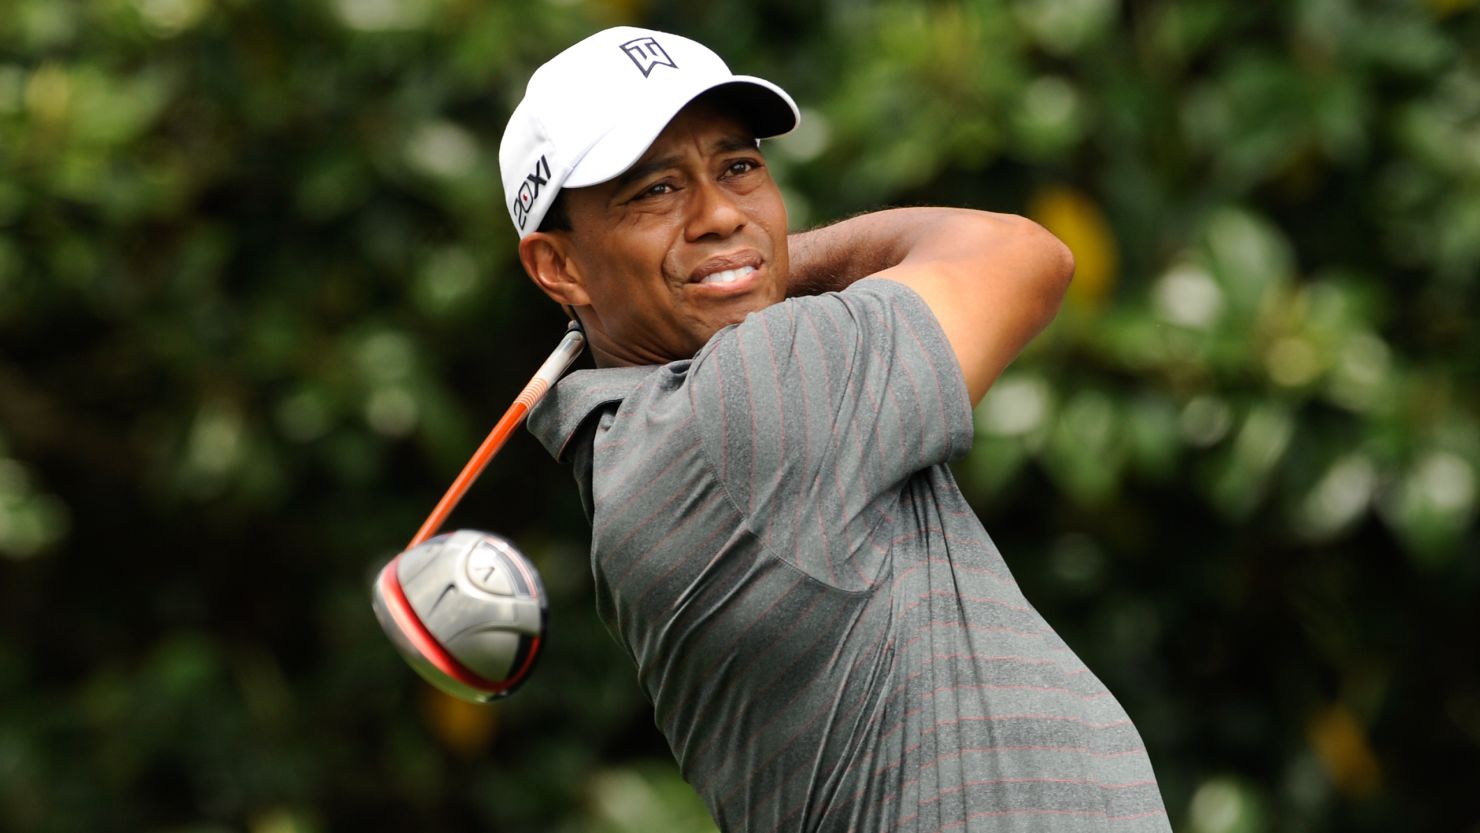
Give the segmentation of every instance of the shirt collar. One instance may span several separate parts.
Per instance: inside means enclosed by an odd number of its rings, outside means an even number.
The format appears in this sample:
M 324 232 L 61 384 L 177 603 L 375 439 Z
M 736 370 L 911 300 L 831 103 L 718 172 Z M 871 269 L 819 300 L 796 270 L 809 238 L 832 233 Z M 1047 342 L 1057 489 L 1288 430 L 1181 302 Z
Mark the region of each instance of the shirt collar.
M 623 400 L 661 365 L 580 370 L 563 377 L 529 413 L 528 428 L 557 461 L 564 462 L 567 445 L 589 416 L 607 404 Z

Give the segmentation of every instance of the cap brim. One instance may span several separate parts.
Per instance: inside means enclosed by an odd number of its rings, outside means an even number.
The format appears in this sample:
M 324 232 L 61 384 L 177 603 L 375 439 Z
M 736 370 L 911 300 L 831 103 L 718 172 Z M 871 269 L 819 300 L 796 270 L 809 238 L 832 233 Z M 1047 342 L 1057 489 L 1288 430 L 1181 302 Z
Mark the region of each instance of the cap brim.
M 769 138 L 790 132 L 799 123 L 800 115 L 796 104 L 786 92 L 771 82 L 756 77 L 737 75 L 722 83 L 698 90 L 686 99 L 668 99 L 659 106 L 626 119 L 596 142 L 575 165 L 562 185 L 563 188 L 579 188 L 606 182 L 622 174 L 637 162 L 676 115 L 692 101 L 706 94 L 716 93 L 733 102 L 737 114 L 749 123 L 757 139 Z

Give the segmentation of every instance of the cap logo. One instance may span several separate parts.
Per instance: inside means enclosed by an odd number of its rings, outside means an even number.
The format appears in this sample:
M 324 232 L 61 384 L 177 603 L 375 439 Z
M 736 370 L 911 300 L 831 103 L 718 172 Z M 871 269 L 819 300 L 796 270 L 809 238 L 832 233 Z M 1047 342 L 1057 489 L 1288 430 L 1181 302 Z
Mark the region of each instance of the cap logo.
M 551 173 L 546 157 L 542 155 L 536 163 L 532 172 L 521 185 L 513 202 L 512 209 L 516 225 L 522 231 L 525 225 L 528 215 L 539 195 L 543 185 L 548 184 Z
M 661 45 L 650 35 L 621 44 L 621 48 L 633 62 L 642 72 L 646 79 L 656 66 L 666 66 L 677 70 L 677 65 L 668 55 Z

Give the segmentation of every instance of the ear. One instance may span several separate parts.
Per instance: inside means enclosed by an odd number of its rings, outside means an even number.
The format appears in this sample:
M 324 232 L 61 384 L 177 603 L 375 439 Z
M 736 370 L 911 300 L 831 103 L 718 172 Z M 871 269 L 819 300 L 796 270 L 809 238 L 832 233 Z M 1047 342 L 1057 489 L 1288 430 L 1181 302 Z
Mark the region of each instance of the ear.
M 583 307 L 589 305 L 590 299 L 584 286 L 584 276 L 578 264 L 571 255 L 569 240 L 561 233 L 534 232 L 520 240 L 518 248 L 520 260 L 527 274 L 546 295 L 561 305 L 569 307 Z

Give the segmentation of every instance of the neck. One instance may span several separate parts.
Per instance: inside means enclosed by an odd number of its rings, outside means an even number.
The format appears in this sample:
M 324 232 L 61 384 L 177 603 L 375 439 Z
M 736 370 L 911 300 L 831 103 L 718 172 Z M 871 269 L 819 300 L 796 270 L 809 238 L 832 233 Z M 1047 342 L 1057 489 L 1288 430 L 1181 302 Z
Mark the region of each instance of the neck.
M 593 359 L 598 368 L 645 366 L 661 365 L 673 360 L 673 357 L 664 356 L 629 345 L 619 345 L 609 340 L 605 333 L 599 331 L 593 332 L 587 331 L 588 341 Z

